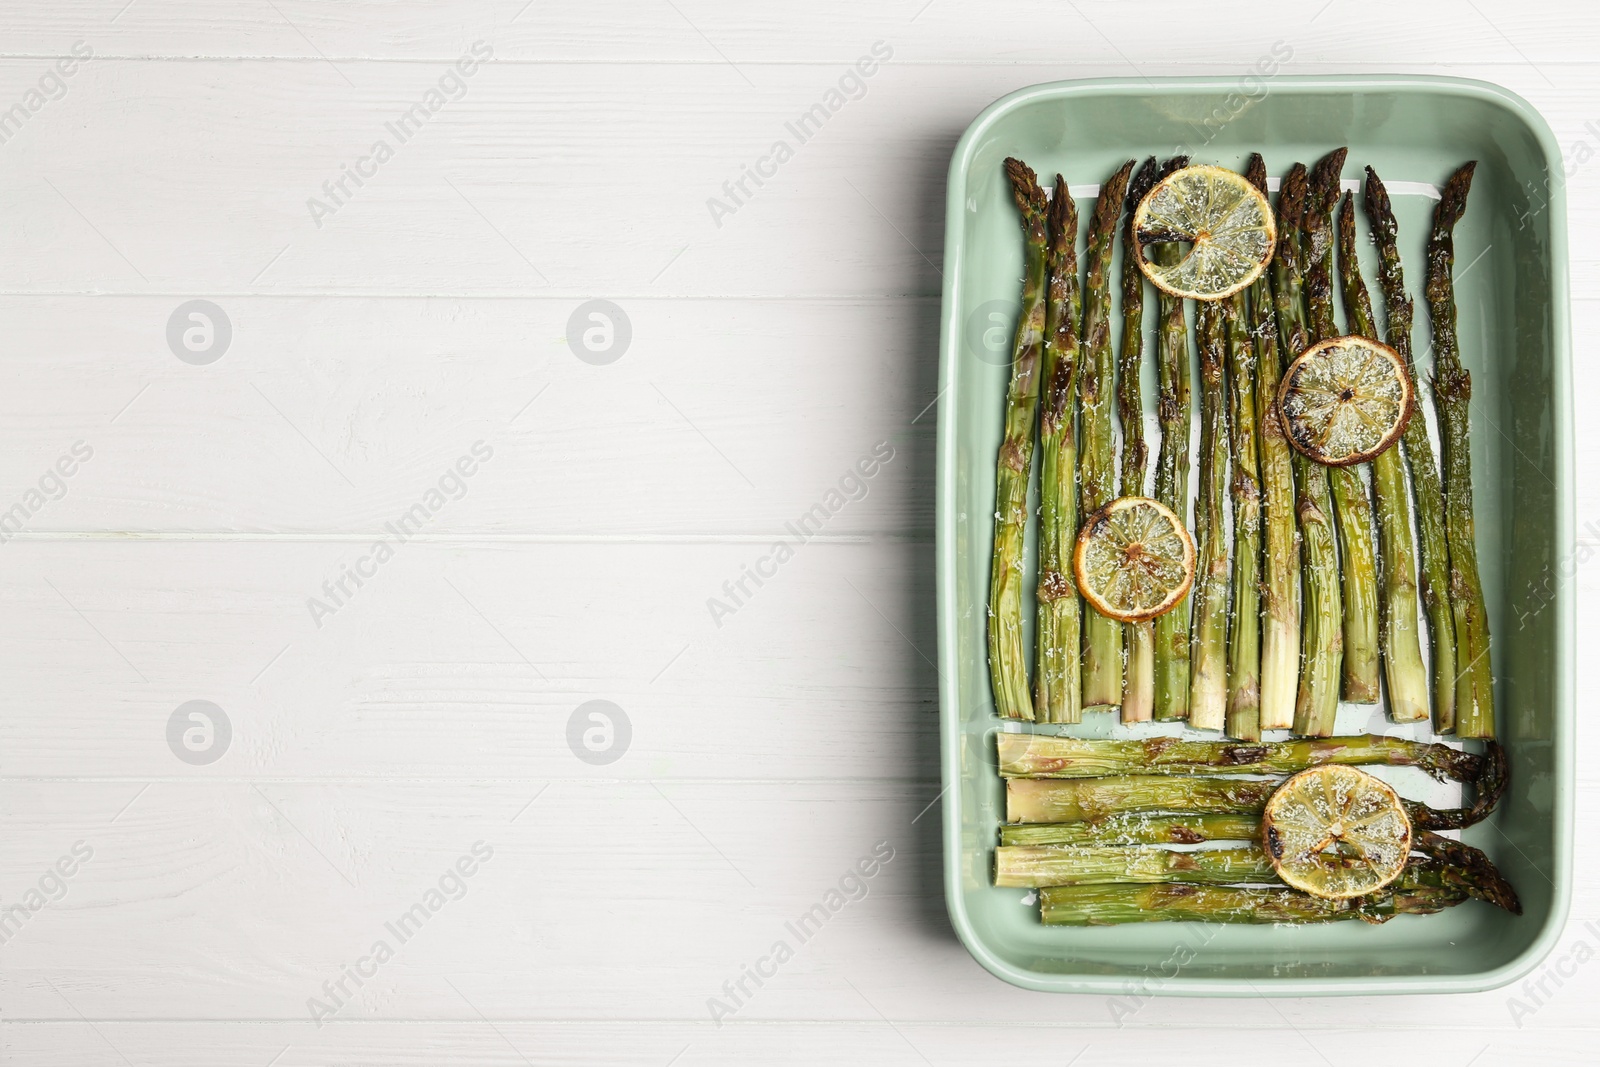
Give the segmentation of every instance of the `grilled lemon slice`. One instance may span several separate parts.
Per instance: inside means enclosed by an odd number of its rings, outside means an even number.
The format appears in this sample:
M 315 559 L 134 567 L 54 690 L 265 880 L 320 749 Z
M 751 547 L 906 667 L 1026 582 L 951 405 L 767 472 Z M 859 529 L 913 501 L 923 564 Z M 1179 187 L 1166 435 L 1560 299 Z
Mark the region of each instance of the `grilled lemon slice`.
M 1287 779 L 1269 799 L 1263 815 L 1263 843 L 1276 872 L 1286 884 L 1323 899 L 1346 899 L 1372 893 L 1395 881 L 1406 865 L 1412 841 L 1412 826 L 1397 793 L 1386 783 L 1365 771 L 1342 765 L 1323 765 L 1300 772 Z
M 1179 169 L 1157 184 L 1136 208 L 1133 220 L 1137 266 L 1160 290 L 1175 296 L 1211 301 L 1228 297 L 1253 283 L 1271 261 L 1277 237 L 1273 213 L 1266 197 L 1241 175 L 1219 166 L 1199 165 Z M 1189 252 L 1175 264 L 1157 263 L 1148 258 L 1149 246 L 1177 242 L 1190 244 Z
M 1191 588 L 1195 567 L 1195 544 L 1179 518 L 1168 508 L 1156 500 L 1140 497 L 1125 497 L 1114 500 L 1088 518 L 1079 534 L 1074 555 L 1074 570 L 1081 595 L 1102 615 L 1125 622 L 1138 622 L 1155 618 L 1176 606 Z
M 1280 410 L 1291 444 L 1310 458 L 1325 465 L 1342 466 L 1369 461 L 1400 439 L 1415 403 L 1413 382 L 1401 356 L 1388 346 L 1357 336 L 1329 339 L 1306 350 L 1285 372 L 1279 393 Z

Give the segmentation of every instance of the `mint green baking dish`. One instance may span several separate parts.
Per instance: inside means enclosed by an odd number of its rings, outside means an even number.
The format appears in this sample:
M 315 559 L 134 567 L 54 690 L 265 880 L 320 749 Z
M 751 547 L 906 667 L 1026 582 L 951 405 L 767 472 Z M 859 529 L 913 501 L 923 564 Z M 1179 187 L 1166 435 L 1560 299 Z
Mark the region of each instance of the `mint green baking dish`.
M 1574 724 L 1573 461 L 1566 220 L 1561 153 L 1547 124 L 1527 103 L 1500 87 L 1480 82 L 1416 76 L 1079 80 L 1030 87 L 998 100 L 976 119 L 957 146 L 948 177 L 936 519 L 946 899 L 954 928 L 973 956 L 996 976 L 1020 986 L 1044 991 L 1205 995 L 1309 995 L 1478 991 L 1507 984 L 1531 969 L 1555 944 L 1568 909 L 1571 870 Z M 1474 901 L 1437 915 L 1303 927 L 1254 927 L 1161 923 L 1100 928 L 1043 928 L 1024 890 L 993 888 L 989 871 L 1004 795 L 993 765 L 994 715 L 985 656 L 985 610 L 992 532 L 994 468 L 1022 266 L 1019 222 L 1002 177 L 1001 160 L 1011 154 L 1034 166 L 1046 186 L 1058 170 L 1073 184 L 1096 185 L 1123 159 L 1186 152 L 1197 161 L 1241 168 L 1250 150 L 1261 150 L 1274 177 L 1341 144 L 1350 147 L 1347 181 L 1372 164 L 1395 194 L 1408 284 L 1419 304 L 1416 350 L 1427 353 L 1422 254 L 1433 202 L 1426 193 L 1464 160 L 1480 161 L 1466 216 L 1457 231 L 1457 288 L 1464 362 L 1473 372 L 1473 455 L 1480 555 L 1492 629 L 1500 728 L 1514 769 L 1510 791 L 1495 817 L 1464 835 L 1491 855 L 1522 895 L 1525 912 L 1518 918 Z M 1340 731 L 1385 727 L 1370 708 L 1341 708 Z M 1091 712 L 1078 732 L 1107 732 L 1110 716 Z

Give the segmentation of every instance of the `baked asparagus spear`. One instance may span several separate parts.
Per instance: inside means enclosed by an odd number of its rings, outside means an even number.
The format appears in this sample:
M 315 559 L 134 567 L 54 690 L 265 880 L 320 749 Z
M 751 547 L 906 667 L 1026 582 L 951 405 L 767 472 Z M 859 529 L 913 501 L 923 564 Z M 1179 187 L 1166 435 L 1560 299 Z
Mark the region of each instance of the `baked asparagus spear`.
M 1146 845 L 1101 847 L 1047 846 L 1001 846 L 994 851 L 994 885 L 1003 888 L 1116 884 L 1123 883 L 1186 883 L 1223 885 L 1237 883 L 1270 883 L 1279 881 L 1265 851 L 1258 845 L 1188 851 L 1181 851 Z
M 1287 774 L 1325 764 L 1406 766 L 1418 768 L 1441 781 L 1450 780 L 1488 787 L 1500 772 L 1494 759 L 1453 749 L 1447 745 L 1379 735 L 1359 735 L 1275 742 L 1239 743 L 1223 741 L 1191 741 L 1162 736 L 1136 740 L 1091 739 L 1024 733 L 996 734 L 997 769 L 1004 778 L 1088 778 L 1133 773 L 1151 775 Z
M 1463 737 L 1486 738 L 1495 736 L 1493 681 L 1488 623 L 1477 565 L 1469 436 L 1471 377 L 1460 362 L 1453 283 L 1454 228 L 1464 212 L 1476 162 L 1469 162 L 1450 176 L 1437 206 L 1428 247 L 1426 292 L 1434 338 L 1434 396 L 1442 433 L 1446 527 L 1450 560 L 1450 595 L 1457 645 L 1457 667 L 1455 693 L 1457 734 Z
M 1215 840 L 1259 840 L 1261 832 L 1261 818 L 1253 814 L 1156 815 L 1133 813 L 1094 821 L 1041 824 L 1001 825 L 1000 845 L 1044 845 L 1099 846 L 1149 844 L 1192 844 Z
M 994 884 L 1000 888 L 1080 886 L 1118 884 L 1182 884 L 1225 885 L 1243 883 L 1282 884 L 1265 850 L 1254 844 L 1247 846 L 1180 851 L 1144 845 L 1126 847 L 1082 848 L 1055 846 L 1001 846 L 995 853 Z M 1387 891 L 1408 891 L 1426 888 L 1449 889 L 1520 915 L 1522 908 L 1515 892 L 1485 855 L 1467 845 L 1459 848 L 1476 855 L 1459 864 L 1452 860 L 1418 856 L 1409 861 Z
M 1388 713 L 1394 722 L 1419 722 L 1429 718 L 1428 677 L 1422 658 L 1416 582 L 1416 552 L 1404 466 L 1398 448 L 1386 449 L 1371 460 L 1371 467 L 1378 522 L 1381 589 L 1381 652 L 1388 692 Z M 1338 255 L 1347 317 L 1352 333 L 1377 341 L 1370 300 L 1357 257 L 1353 196 L 1346 192 L 1341 205 L 1338 222 Z
M 1190 387 L 1190 346 L 1183 299 L 1162 292 L 1158 296 L 1159 313 L 1158 352 L 1159 395 L 1157 408 L 1161 431 L 1155 478 L 1156 499 L 1171 509 L 1186 526 L 1189 520 L 1190 441 L 1192 426 Z M 1192 596 L 1186 595 L 1173 609 L 1154 620 L 1154 719 L 1164 721 L 1186 719 L 1190 710 L 1190 613 Z M 1178 262 L 1179 250 L 1175 244 L 1156 244 L 1150 253 L 1157 262 L 1172 264 Z
M 1343 652 L 1342 625 L 1343 612 L 1331 497 L 1326 468 L 1295 451 L 1292 462 L 1298 489 L 1295 507 L 1300 529 L 1303 588 L 1301 663 L 1293 722 L 1294 732 L 1307 736 L 1329 736 L 1335 727 Z M 1307 168 L 1296 162 L 1284 178 L 1278 202 L 1278 244 L 1271 268 L 1281 358 L 1285 367 L 1309 347 L 1303 300 L 1298 241 L 1308 190 Z
M 1082 405 L 1080 515 L 1090 515 L 1115 498 L 1115 458 L 1112 419 L 1115 361 L 1111 335 L 1112 290 L 1110 280 L 1112 256 L 1129 178 L 1135 162 L 1129 159 L 1101 188 L 1089 230 L 1082 334 L 1083 354 L 1080 391 Z M 1122 695 L 1122 624 L 1091 610 L 1085 613 L 1082 700 L 1083 707 L 1120 706 Z
M 1300 568 L 1298 538 L 1295 519 L 1294 452 L 1285 433 L 1276 404 L 1282 370 L 1269 274 L 1265 273 L 1250 287 L 1251 333 L 1255 348 L 1256 394 L 1264 546 L 1261 581 L 1261 606 L 1260 729 L 1287 729 L 1292 726 L 1298 681 L 1300 646 Z M 1246 176 L 1263 195 L 1267 194 L 1265 165 L 1260 154 L 1251 155 Z
M 1425 419 L 1420 403 L 1402 434 L 1402 448 L 1411 476 L 1421 560 L 1420 594 L 1428 618 L 1433 684 L 1433 725 L 1436 732 L 1449 733 L 1455 730 L 1455 689 L 1456 639 L 1449 595 L 1449 561 L 1442 485 Z M 1365 208 L 1379 251 L 1379 278 L 1387 315 L 1386 342 L 1402 355 L 1419 394 L 1422 384 L 1413 359 L 1411 340 L 1414 306 L 1406 292 L 1397 241 L 1398 228 L 1387 191 L 1371 167 L 1366 168 Z
M 1006 821 L 1012 823 L 1050 823 L 1094 820 L 1134 812 L 1259 814 L 1282 780 L 1130 774 L 1095 778 L 1071 779 L 1032 779 L 1014 778 L 1006 780 Z
M 1196 572 L 1191 597 L 1193 604 L 1189 725 L 1197 729 L 1221 730 L 1224 726 L 1227 697 L 1226 656 L 1229 604 L 1229 544 L 1224 509 L 1227 490 L 1228 456 L 1224 371 L 1226 353 L 1224 312 L 1216 302 L 1200 302 L 1197 311 L 1201 389 L 1201 432 L 1199 466 L 1199 498 L 1196 505 Z
M 1378 924 L 1400 914 L 1431 914 L 1466 900 L 1466 893 L 1454 889 L 1430 888 L 1389 891 L 1345 901 L 1324 900 L 1289 888 L 1251 888 L 1158 884 L 1137 886 L 1117 885 L 1045 888 L 1040 891 L 1042 921 L 1048 925 L 1103 925 L 1163 921 L 1274 924 L 1322 922 L 1352 919 Z
M 1141 812 L 1204 814 L 1258 814 L 1283 778 L 1255 779 L 1174 775 L 1157 773 L 1069 779 L 1010 778 L 1006 780 L 1007 823 L 1048 823 L 1094 821 Z M 1508 784 L 1504 751 L 1497 743 L 1485 749 L 1482 766 L 1472 778 L 1473 802 L 1469 808 L 1436 809 L 1414 801 L 1402 800 L 1415 830 L 1438 831 L 1461 829 L 1481 821 L 1496 807 Z
M 1343 622 L 1342 700 L 1360 703 L 1375 703 L 1379 697 L 1378 609 L 1375 540 L 1371 503 L 1357 466 L 1330 468 L 1327 473 L 1335 510 L 1342 580 Z M 1339 176 L 1347 151 L 1341 147 L 1318 163 L 1312 174 L 1310 195 L 1301 225 L 1310 338 L 1312 345 L 1339 336 L 1333 309 L 1334 244 L 1331 217 L 1339 195 Z
M 1255 353 L 1247 326 L 1246 296 L 1242 293 L 1229 298 L 1221 308 L 1226 323 L 1229 372 L 1230 424 L 1229 442 L 1234 535 L 1232 604 L 1228 656 L 1228 688 L 1225 731 L 1227 737 L 1256 742 L 1261 736 L 1259 677 L 1261 664 L 1261 494 L 1259 478 L 1255 383 Z
M 1198 884 L 1221 885 L 1248 883 L 1282 884 L 1267 853 L 1258 843 L 1242 846 L 1183 851 L 1148 845 L 1118 847 L 1000 846 L 994 856 L 994 885 L 1004 888 L 1096 885 L 1130 883 Z M 1419 857 L 1409 861 L 1393 885 L 1394 889 L 1450 888 L 1520 915 L 1521 907 L 1516 894 L 1486 855 L 1476 849 L 1452 841 L 1460 855 L 1445 859 Z
M 997 460 L 995 528 L 988 613 L 988 648 L 992 688 L 997 713 L 1004 718 L 1033 719 L 1022 627 L 1023 551 L 1028 514 L 1027 504 L 1045 320 L 1044 283 L 1047 202 L 1032 170 L 1020 161 L 1008 157 L 1004 165 L 1022 219 L 1024 236 L 1024 270 L 1022 308 L 1013 347 L 1013 365 L 1007 397 L 1004 435 Z
M 1123 230 L 1122 325 L 1118 363 L 1118 413 L 1122 430 L 1121 487 L 1122 496 L 1143 496 L 1149 455 L 1144 433 L 1144 413 L 1142 389 L 1144 294 L 1145 279 L 1134 254 L 1133 218 L 1135 209 L 1166 170 L 1151 156 L 1144 162 L 1128 186 Z M 1125 624 L 1126 659 L 1121 718 L 1126 722 L 1149 721 L 1153 716 L 1154 626 L 1152 621 Z
M 1078 660 L 1081 646 L 1081 607 L 1071 562 L 1078 527 L 1076 416 L 1074 399 L 1080 359 L 1078 328 L 1081 306 L 1075 245 L 1079 216 L 1065 180 L 1058 174 L 1048 214 L 1047 290 L 1039 438 L 1040 460 L 1040 507 L 1036 626 L 1035 715 L 1038 722 L 1071 724 L 1081 721 L 1081 677 Z

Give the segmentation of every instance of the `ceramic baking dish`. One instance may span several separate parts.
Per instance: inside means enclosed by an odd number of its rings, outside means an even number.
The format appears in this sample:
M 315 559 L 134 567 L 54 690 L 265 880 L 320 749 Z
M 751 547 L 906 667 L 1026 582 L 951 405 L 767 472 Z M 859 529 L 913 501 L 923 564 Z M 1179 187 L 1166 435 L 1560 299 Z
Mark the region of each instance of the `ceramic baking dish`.
M 1416 76 L 1280 77 L 1265 79 L 1186 78 L 1062 82 L 1026 88 L 994 103 L 965 131 L 949 169 L 941 338 L 937 527 L 945 888 L 951 922 L 975 959 L 1003 980 L 1040 991 L 1225 995 L 1473 992 L 1509 983 L 1535 965 L 1556 941 L 1567 910 L 1571 867 L 1574 709 L 1573 458 L 1566 226 L 1561 153 L 1545 121 L 1520 98 L 1487 83 Z M 1520 891 L 1526 912 L 1518 918 L 1474 901 L 1434 916 L 1408 916 L 1377 926 L 1353 922 L 1287 928 L 1156 923 L 1097 928 L 1045 928 L 1026 891 L 992 887 L 990 869 L 1004 793 L 994 770 L 993 733 L 1002 728 L 990 698 L 984 627 L 994 507 L 994 470 L 1022 268 L 1020 225 L 1001 171 L 1002 158 L 1014 155 L 1037 169 L 1043 185 L 1062 172 L 1086 207 L 1097 183 L 1128 158 L 1186 153 L 1196 161 L 1241 168 L 1249 152 L 1261 151 L 1273 176 L 1347 144 L 1347 187 L 1372 164 L 1394 193 L 1408 284 L 1418 304 L 1415 351 L 1428 353 L 1422 255 L 1437 186 L 1466 159 L 1479 161 L 1466 217 L 1457 229 L 1456 279 L 1463 361 L 1473 374 L 1472 438 L 1478 545 L 1492 632 L 1500 729 L 1514 770 L 1509 794 L 1492 819 L 1465 832 L 1466 840 L 1486 850 Z M 1426 732 L 1391 727 L 1370 707 L 1345 705 L 1339 731 Z M 1106 713 L 1090 713 L 1083 727 L 1025 727 L 1093 735 L 1123 734 Z M 1375 264 L 1369 257 L 1365 272 L 1376 299 Z M 1395 777 L 1404 792 L 1420 782 Z

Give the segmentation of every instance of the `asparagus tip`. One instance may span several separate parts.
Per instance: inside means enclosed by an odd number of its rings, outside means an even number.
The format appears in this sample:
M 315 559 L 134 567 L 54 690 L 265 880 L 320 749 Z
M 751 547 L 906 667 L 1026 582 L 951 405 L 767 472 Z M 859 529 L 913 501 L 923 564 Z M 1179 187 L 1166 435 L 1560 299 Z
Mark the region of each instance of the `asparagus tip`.
M 1266 178 L 1266 169 L 1263 157 L 1257 152 L 1253 152 L 1250 156 L 1245 169 L 1245 175 L 1247 179 L 1258 191 L 1265 195 L 1267 191 Z
M 1076 205 L 1069 191 L 1068 185 L 1063 175 L 1057 174 L 1048 211 L 1049 234 L 1053 253 L 1059 255 L 1071 251 L 1078 227 Z
M 1012 187 L 1014 197 L 1018 207 L 1024 214 L 1041 213 L 1046 210 L 1046 201 L 1043 191 L 1038 184 L 1036 174 L 1028 165 L 1013 157 L 1007 157 L 1004 162 L 1004 169 Z

